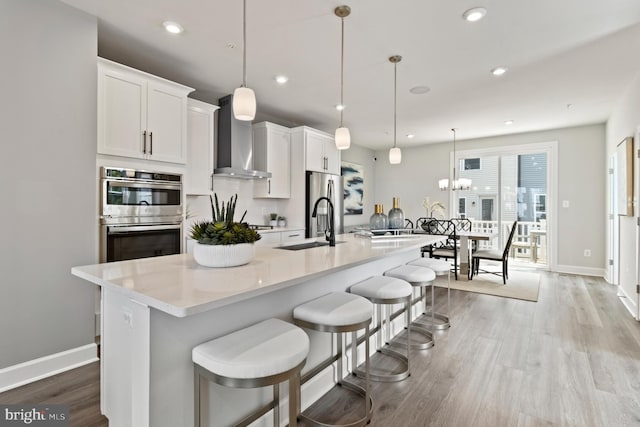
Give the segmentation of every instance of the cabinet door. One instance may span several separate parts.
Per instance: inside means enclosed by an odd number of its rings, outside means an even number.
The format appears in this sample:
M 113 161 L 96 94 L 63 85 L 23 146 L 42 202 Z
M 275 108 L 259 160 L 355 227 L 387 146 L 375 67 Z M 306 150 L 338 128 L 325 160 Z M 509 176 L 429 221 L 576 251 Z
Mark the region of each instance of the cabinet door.
M 214 164 L 214 112 L 218 107 L 190 99 L 188 100 L 187 123 L 187 166 L 185 176 L 185 190 L 186 194 L 197 195 L 205 195 L 210 194 L 211 189 L 211 176 L 213 172 Z
M 327 161 L 325 157 L 324 150 L 325 137 L 315 133 L 307 132 L 305 136 L 306 158 L 306 170 L 311 171 L 326 172 L 327 168 Z
M 134 74 L 113 70 L 100 66 L 98 78 L 98 153 L 103 154 L 141 158 L 145 157 L 146 108 L 147 88 L 145 79 Z
M 268 147 L 267 159 L 268 171 L 272 173 L 272 177 L 269 180 L 268 187 L 268 193 L 270 197 L 277 198 L 290 198 L 290 134 L 288 130 L 285 131 L 277 129 L 268 129 Z
M 326 137 L 324 143 L 325 154 L 326 162 L 326 172 L 329 173 L 339 175 L 341 174 L 340 164 L 341 156 L 340 150 L 337 149 L 334 138 Z
M 290 198 L 291 190 L 291 184 L 290 180 L 291 172 L 291 156 L 290 152 L 291 140 L 290 129 L 270 123 L 264 122 L 254 125 L 253 130 L 253 139 L 254 167 L 260 170 L 265 170 L 271 173 L 272 177 L 267 179 L 254 181 L 254 198 Z
M 186 96 L 181 92 L 176 91 L 167 86 L 149 82 L 148 87 L 148 98 L 147 121 L 148 141 L 147 152 L 150 160 L 180 163 L 185 163 L 186 157 Z

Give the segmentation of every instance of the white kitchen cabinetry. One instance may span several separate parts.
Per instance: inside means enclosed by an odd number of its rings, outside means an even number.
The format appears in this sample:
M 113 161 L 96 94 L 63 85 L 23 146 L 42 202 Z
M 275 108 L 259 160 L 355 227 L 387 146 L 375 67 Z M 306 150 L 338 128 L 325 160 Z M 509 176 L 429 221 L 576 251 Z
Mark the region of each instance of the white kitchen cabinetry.
M 278 231 L 271 230 L 265 231 L 258 231 L 261 235 L 261 239 L 256 243 L 263 246 L 268 246 L 272 247 L 281 245 L 305 239 L 305 229 L 290 229 L 292 230 Z
M 271 178 L 254 181 L 254 198 L 289 198 L 291 189 L 290 176 L 291 167 L 290 158 L 290 152 L 291 136 L 289 128 L 266 122 L 261 122 L 253 126 L 253 142 L 254 168 L 258 170 L 268 171 L 272 174 Z
M 305 230 L 303 229 L 297 229 L 295 230 L 290 230 L 281 232 L 281 239 L 282 243 L 288 243 L 305 239 Z
M 166 162 L 185 163 L 187 151 L 187 96 L 193 89 L 98 57 L 98 153 L 103 154 Z
M 307 127 L 303 127 L 303 131 L 305 143 L 305 153 L 306 170 L 340 175 L 340 151 L 336 148 L 334 138 L 332 135 Z
M 188 99 L 187 104 L 187 165 L 185 175 L 185 193 L 188 195 L 208 195 L 212 190 L 212 176 L 214 168 L 214 113 L 220 107 L 192 99 Z

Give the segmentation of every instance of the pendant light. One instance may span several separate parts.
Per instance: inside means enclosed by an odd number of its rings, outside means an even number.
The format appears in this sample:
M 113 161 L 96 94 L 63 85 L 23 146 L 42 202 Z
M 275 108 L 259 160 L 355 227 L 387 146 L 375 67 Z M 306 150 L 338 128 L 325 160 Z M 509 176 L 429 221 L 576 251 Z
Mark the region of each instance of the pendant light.
M 399 55 L 394 55 L 389 58 L 389 61 L 394 64 L 394 143 L 393 147 L 389 150 L 389 164 L 400 164 L 402 157 L 401 151 L 399 147 L 397 147 L 396 135 L 397 121 L 397 65 L 403 58 Z
M 233 97 L 233 104 L 232 104 L 234 116 L 237 119 L 243 121 L 250 121 L 255 118 L 256 108 L 256 100 L 254 91 L 246 86 L 246 16 L 246 0 L 243 0 L 243 82 L 241 87 L 235 89 Z
M 463 178 L 457 178 L 456 170 L 455 166 L 457 161 L 456 156 L 456 128 L 452 128 L 451 130 L 453 133 L 453 156 L 454 162 L 453 173 L 452 177 L 451 190 L 469 190 L 472 183 L 471 179 Z M 449 189 L 449 180 L 445 178 L 439 180 L 439 186 L 440 190 L 445 191 Z
M 340 110 L 340 125 L 335 132 L 335 142 L 337 149 L 342 150 L 348 149 L 350 146 L 350 133 L 348 128 L 343 126 L 343 120 L 344 102 L 343 98 L 344 86 L 344 18 L 350 15 L 351 10 L 349 6 L 344 5 L 336 7 L 334 11 L 335 15 L 341 18 L 341 66 L 340 99 L 340 104 L 342 107 Z

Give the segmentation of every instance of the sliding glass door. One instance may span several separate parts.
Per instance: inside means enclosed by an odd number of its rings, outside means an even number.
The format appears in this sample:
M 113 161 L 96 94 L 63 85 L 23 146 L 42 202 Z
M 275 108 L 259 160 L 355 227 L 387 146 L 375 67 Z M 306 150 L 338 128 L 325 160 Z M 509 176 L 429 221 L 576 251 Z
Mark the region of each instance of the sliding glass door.
M 515 221 L 517 222 L 509 256 L 518 261 L 541 265 L 548 265 L 549 194 L 550 190 L 549 179 L 550 175 L 549 162 L 550 150 L 535 144 L 535 146 L 526 146 L 504 147 L 496 149 L 458 152 L 457 167 L 459 171 L 459 178 L 469 178 L 472 182 L 470 190 L 458 190 L 454 192 L 453 206 L 459 216 L 471 219 L 474 230 L 493 233 L 497 236 L 490 241 L 481 243 L 481 248 L 486 249 L 503 250 Z

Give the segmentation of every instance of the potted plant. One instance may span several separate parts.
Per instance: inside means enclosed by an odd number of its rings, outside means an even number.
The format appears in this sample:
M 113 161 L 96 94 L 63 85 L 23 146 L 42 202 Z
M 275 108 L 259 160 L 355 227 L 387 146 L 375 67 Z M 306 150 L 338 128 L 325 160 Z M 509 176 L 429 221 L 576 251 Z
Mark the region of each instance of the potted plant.
M 286 218 L 282 216 L 278 216 L 277 219 L 278 228 L 279 227 L 286 227 Z
M 191 229 L 191 237 L 198 242 L 194 246 L 193 255 L 198 264 L 209 267 L 228 267 L 246 264 L 252 260 L 255 254 L 254 242 L 261 239 L 261 235 L 243 222 L 246 210 L 239 222 L 234 221 L 237 198 L 237 194 L 229 200 L 225 208 L 225 202 L 220 207 L 216 193 L 214 202 L 210 195 L 212 211 L 212 221 L 201 221 L 194 224 Z
M 273 227 L 275 227 L 278 225 L 277 222 L 278 218 L 278 214 L 276 213 L 270 213 L 270 221 L 269 225 Z

